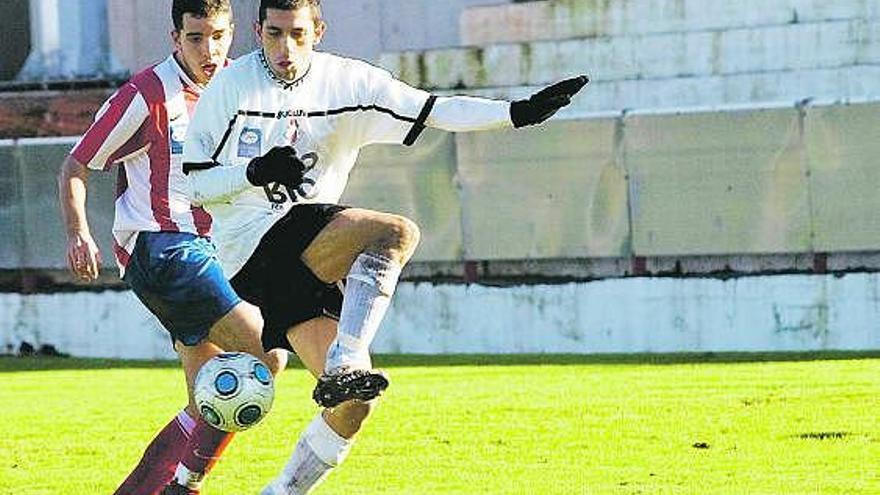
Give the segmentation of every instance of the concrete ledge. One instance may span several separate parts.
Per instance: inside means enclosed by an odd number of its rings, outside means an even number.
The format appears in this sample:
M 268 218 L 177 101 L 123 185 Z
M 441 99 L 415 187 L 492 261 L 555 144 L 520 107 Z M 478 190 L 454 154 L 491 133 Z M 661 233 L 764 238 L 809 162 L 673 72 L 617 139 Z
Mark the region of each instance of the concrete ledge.
M 496 43 L 576 38 L 592 38 L 640 34 L 715 30 L 755 26 L 780 25 L 846 19 L 867 19 L 880 17 L 880 6 L 876 2 L 853 0 L 828 1 L 820 0 L 791 0 L 785 1 L 743 0 L 732 2 L 721 0 L 641 0 L 619 1 L 583 0 L 552 0 L 498 5 L 472 7 L 465 10 L 460 17 L 461 42 L 465 45 L 484 45 Z
M 808 99 L 836 102 L 851 100 L 872 100 L 880 98 L 880 65 L 858 65 L 846 67 L 746 73 L 726 76 L 693 76 L 657 79 L 633 79 L 593 82 L 559 114 L 559 118 L 568 119 L 590 118 L 597 113 L 630 110 L 645 110 L 669 112 L 687 108 L 706 108 L 738 105 L 760 107 L 772 106 L 781 104 L 790 105 Z M 512 100 L 526 97 L 544 87 L 537 85 L 528 86 L 502 87 L 456 90 L 437 90 L 438 95 L 464 94 Z M 570 75 L 561 73 L 558 78 Z
M 639 277 L 728 279 L 786 274 L 827 274 L 842 276 L 852 273 L 869 273 L 880 272 L 880 251 L 868 251 L 857 253 L 805 253 L 754 255 L 692 256 L 645 257 L 634 256 L 602 258 L 440 261 L 411 262 L 404 268 L 401 278 L 404 282 L 456 285 L 477 284 L 489 286 L 548 285 L 621 278 Z M 75 279 L 65 269 L 40 269 L 0 270 L 0 293 L 26 295 L 89 292 L 94 293 L 128 291 L 127 285 L 119 279 L 115 268 L 104 267 L 97 282 L 84 283 Z
M 586 38 L 513 44 L 495 44 L 486 46 L 383 54 L 379 62 L 408 83 L 430 89 L 462 89 L 534 85 L 543 85 L 566 75 L 588 73 L 595 82 L 728 76 L 756 73 L 833 69 L 861 65 L 880 64 L 880 22 L 859 19 L 703 32 L 682 32 L 636 36 L 630 35 L 607 38 Z

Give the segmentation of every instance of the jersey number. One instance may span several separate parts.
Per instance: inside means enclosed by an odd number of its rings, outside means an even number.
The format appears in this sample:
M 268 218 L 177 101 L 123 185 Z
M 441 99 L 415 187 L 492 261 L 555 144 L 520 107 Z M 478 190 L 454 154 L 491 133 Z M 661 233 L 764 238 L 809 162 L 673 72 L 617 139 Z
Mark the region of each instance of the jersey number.
M 277 183 L 273 183 L 263 186 L 267 199 L 272 205 L 273 209 L 280 209 L 282 205 L 289 200 L 294 203 L 302 199 L 311 199 L 317 196 L 317 188 L 315 188 L 316 181 L 309 177 L 304 177 L 302 182 L 298 187 L 294 188 Z M 319 158 L 316 152 L 311 152 L 305 154 L 300 158 L 305 165 L 305 173 L 309 172 L 318 164 Z

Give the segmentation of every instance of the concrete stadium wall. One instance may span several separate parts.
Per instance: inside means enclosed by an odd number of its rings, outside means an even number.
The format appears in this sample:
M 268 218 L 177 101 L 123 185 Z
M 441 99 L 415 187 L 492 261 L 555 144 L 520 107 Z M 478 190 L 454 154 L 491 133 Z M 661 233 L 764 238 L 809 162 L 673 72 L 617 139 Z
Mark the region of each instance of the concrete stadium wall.
M 373 348 L 376 353 L 558 353 L 859 350 L 880 348 L 880 274 L 852 274 L 842 277 L 805 275 L 743 278 L 724 281 L 711 279 L 660 279 L 640 278 L 557 285 L 534 285 L 497 288 L 474 285 L 401 284 Z M 85 357 L 148 359 L 174 358 L 167 335 L 130 292 L 80 293 L 34 295 L 0 294 L 0 352 L 14 352 L 23 341 L 38 347 L 49 343 L 62 352 Z
M 413 265 L 408 268 L 377 346 L 379 352 L 604 352 L 861 349 L 875 348 L 880 340 L 878 274 L 843 272 L 880 270 L 880 219 L 864 212 L 880 211 L 876 175 L 878 103 L 667 114 L 637 113 L 558 122 L 529 131 L 458 135 L 431 132 L 414 148 L 376 147 L 366 151 L 354 172 L 346 202 L 410 215 L 423 226 L 424 238 Z M 14 351 L 22 343 L 49 344 L 74 355 L 143 358 L 171 357 L 167 341 L 154 320 L 127 291 L 79 292 L 37 294 L 0 293 L 0 350 Z M 64 240 L 55 197 L 55 173 L 72 139 L 0 141 L 0 276 L 22 273 L 64 273 Z M 89 204 L 93 229 L 106 250 L 112 215 L 114 174 L 94 174 Z M 438 283 L 445 278 L 508 284 L 504 287 Z M 720 271 L 724 276 L 753 274 L 739 279 L 695 278 Z M 667 273 L 691 278 L 649 278 L 652 273 Z M 788 271 L 802 275 L 753 276 Z M 808 275 L 831 270 L 835 275 Z
M 528 2 L 489 0 L 325 0 L 324 9 L 330 28 L 321 49 L 375 61 L 393 71 L 407 82 L 442 93 L 468 93 L 501 98 L 519 98 L 554 80 L 577 73 L 590 73 L 594 82 L 568 113 L 581 117 L 593 112 L 633 109 L 663 109 L 741 104 L 791 103 L 809 98 L 835 100 L 880 98 L 880 3 L 874 0 L 749 0 L 735 3 L 724 0 L 544 0 Z M 107 3 L 110 53 L 103 58 L 134 72 L 165 57 L 170 49 L 170 0 L 135 0 Z M 255 48 L 256 2 L 233 0 L 238 25 L 232 52 L 235 57 Z
M 424 235 L 414 260 L 425 263 L 525 260 L 587 260 L 748 255 L 842 254 L 877 251 L 880 244 L 880 218 L 863 212 L 880 210 L 880 198 L 875 191 L 879 170 L 873 166 L 880 144 L 874 137 L 880 121 L 880 103 L 663 114 L 639 113 L 611 115 L 584 120 L 561 120 L 530 130 L 461 134 L 427 132 L 415 147 L 380 146 L 364 150 L 341 202 L 410 216 L 421 225 Z M 0 270 L 63 269 L 65 240 L 57 209 L 55 174 L 74 139 L 0 141 L 0 221 L 5 235 L 0 236 Z M 94 173 L 89 204 L 93 229 L 101 245 L 108 249 L 116 173 Z M 638 273 L 624 263 L 608 272 L 581 267 L 573 271 L 575 278 L 600 278 Z M 801 270 L 796 257 L 777 269 Z
M 411 216 L 423 227 L 424 238 L 417 261 L 587 259 L 860 252 L 880 248 L 880 225 L 875 217 L 863 213 L 880 209 L 880 199 L 874 192 L 878 143 L 872 136 L 879 123 L 878 103 L 770 108 L 747 108 L 685 113 L 627 113 L 587 119 L 555 121 L 531 130 L 450 135 L 433 132 L 411 150 L 388 147 L 369 148 L 362 156 L 343 201 Z
M 461 16 L 462 48 L 425 50 L 413 49 L 383 54 L 380 62 L 410 83 L 440 91 L 473 93 L 506 98 L 523 96 L 552 81 L 577 73 L 589 73 L 594 82 L 574 110 L 583 113 L 627 109 L 658 109 L 750 103 L 792 102 L 808 98 L 835 99 L 880 97 L 877 68 L 880 3 L 872 0 L 844 0 L 832 2 L 821 0 L 752 0 L 732 2 L 724 0 L 548 0 L 467 8 Z

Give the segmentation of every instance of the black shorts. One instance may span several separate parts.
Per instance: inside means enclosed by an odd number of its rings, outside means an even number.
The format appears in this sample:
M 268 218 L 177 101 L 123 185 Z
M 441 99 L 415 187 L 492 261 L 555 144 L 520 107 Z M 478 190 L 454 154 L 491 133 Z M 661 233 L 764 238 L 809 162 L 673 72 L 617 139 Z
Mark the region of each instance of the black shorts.
M 303 262 L 301 258 L 303 252 L 335 215 L 348 207 L 331 204 L 297 204 L 263 236 L 257 248 L 242 268 L 231 280 L 232 286 L 241 298 L 259 307 L 264 319 L 262 342 L 267 351 L 275 348 L 292 349 L 286 337 L 287 330 L 293 326 L 317 317 L 326 316 L 338 320 L 341 309 L 343 295 L 338 284 L 326 284 L 319 280 Z

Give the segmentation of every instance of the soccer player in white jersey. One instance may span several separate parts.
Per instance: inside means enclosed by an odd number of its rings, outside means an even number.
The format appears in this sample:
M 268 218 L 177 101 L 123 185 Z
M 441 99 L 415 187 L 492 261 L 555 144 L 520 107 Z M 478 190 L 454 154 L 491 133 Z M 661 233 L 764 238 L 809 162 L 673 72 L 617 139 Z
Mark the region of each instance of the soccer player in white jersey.
M 174 54 L 133 77 L 104 104 L 94 123 L 66 158 L 59 176 L 59 195 L 68 236 L 67 254 L 70 270 L 84 281 L 96 280 L 100 263 L 99 250 L 89 231 L 85 205 L 89 170 L 109 170 L 115 163 L 119 170 L 112 248 L 122 277 L 169 332 L 183 365 L 191 401 L 152 441 L 138 466 L 115 492 L 121 495 L 154 495 L 158 493 L 196 493 L 201 478 L 221 454 L 232 435 L 215 429 L 199 418 L 192 401 L 192 383 L 200 365 L 223 350 L 245 351 L 264 359 L 277 372 L 278 360 L 265 355 L 260 341 L 263 322 L 258 309 L 238 298 L 223 273 L 209 238 L 212 220 L 202 208 L 192 208 L 181 166 L 185 133 L 193 108 L 209 79 L 226 64 L 233 28 L 230 0 L 174 0 L 172 8 Z M 176 473 L 183 485 L 164 488 Z
M 543 122 L 562 107 L 588 82 L 585 75 L 556 84 L 523 101 L 511 102 L 468 97 L 436 97 L 394 79 L 389 73 L 365 62 L 314 51 L 325 31 L 318 0 L 262 0 L 256 30 L 262 48 L 239 59 L 213 79 L 198 105 L 187 133 L 183 167 L 191 180 L 194 202 L 206 206 L 215 220 L 215 237 L 221 262 L 240 296 L 260 307 L 265 320 L 263 340 L 266 346 L 292 349 L 319 381 L 312 397 L 325 409 L 308 425 L 283 472 L 262 492 L 267 495 L 307 493 L 344 459 L 377 397 L 389 383 L 384 373 L 372 369 L 368 348 L 388 307 L 403 265 L 411 258 L 419 238 L 418 226 L 402 216 L 336 205 L 361 148 L 372 143 L 413 144 L 425 126 L 458 132 L 519 127 Z M 344 297 L 338 285 L 345 280 Z

